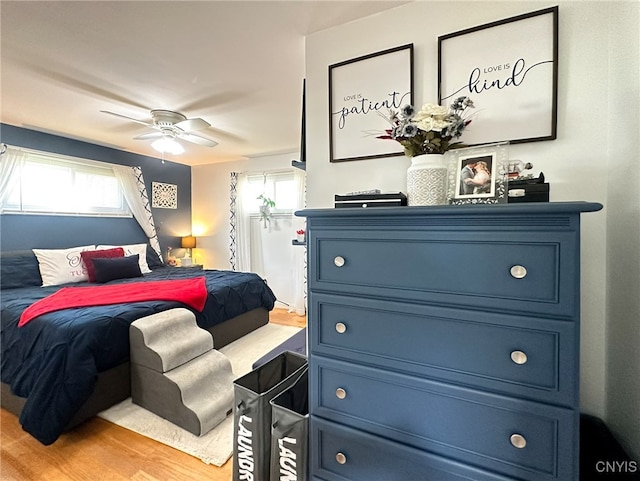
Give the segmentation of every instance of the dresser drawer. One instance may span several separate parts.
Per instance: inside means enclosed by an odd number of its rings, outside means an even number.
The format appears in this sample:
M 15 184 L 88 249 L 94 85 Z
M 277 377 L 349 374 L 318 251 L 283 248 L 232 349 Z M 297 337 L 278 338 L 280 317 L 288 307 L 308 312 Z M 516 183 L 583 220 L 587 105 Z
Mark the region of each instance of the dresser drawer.
M 312 356 L 310 360 L 310 411 L 315 415 L 377 435 L 383 436 L 461 462 L 468 463 L 520 479 L 572 480 L 575 469 L 571 461 L 573 453 L 566 452 L 568 446 L 577 446 L 577 415 L 571 410 L 487 393 L 353 364 Z
M 312 416 L 310 420 L 310 441 L 311 449 L 310 470 L 313 479 L 317 481 L 455 481 L 512 481 L 512 479 L 473 468 L 416 449 L 411 447 L 329 422 Z
M 311 293 L 309 298 L 309 315 L 314 321 L 309 324 L 309 349 L 312 353 L 375 365 L 397 372 L 401 371 L 525 397 L 531 399 L 574 407 L 576 400 L 578 372 L 577 341 L 574 323 L 521 316 L 434 307 L 324 294 Z
M 423 302 L 545 314 L 571 319 L 577 312 L 576 295 L 578 278 L 578 267 L 576 263 L 576 242 L 572 233 L 562 232 L 478 231 L 470 232 L 415 231 L 405 232 L 375 230 L 371 231 L 337 231 L 323 230 L 311 235 L 311 256 L 309 267 L 309 286 L 311 290 L 350 293 L 373 297 L 398 298 Z

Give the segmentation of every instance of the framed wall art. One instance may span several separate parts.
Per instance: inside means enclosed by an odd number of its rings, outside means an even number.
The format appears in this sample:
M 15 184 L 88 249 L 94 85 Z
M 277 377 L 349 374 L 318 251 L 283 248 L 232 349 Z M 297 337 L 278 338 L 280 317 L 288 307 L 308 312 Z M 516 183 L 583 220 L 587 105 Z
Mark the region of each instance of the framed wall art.
M 177 185 L 158 182 L 152 182 L 152 207 L 156 208 L 177 209 Z
M 556 139 L 558 64 L 558 6 L 548 8 L 438 37 L 438 96 L 440 105 L 447 105 L 460 96 L 469 96 L 474 102 L 476 109 L 473 122 L 465 132 L 463 140 L 466 144 L 473 145 L 504 141 L 515 143 L 549 140 Z
M 452 150 L 448 154 L 449 163 L 448 174 L 448 196 L 449 204 L 455 205 L 472 204 L 491 204 L 506 203 L 508 194 L 508 142 L 505 142 Z
M 413 104 L 413 44 L 409 44 L 334 64 L 329 66 L 329 118 L 330 162 L 339 162 L 405 155 L 399 143 L 377 139 L 389 125 L 380 114 L 387 114 L 389 108 L 399 110 L 404 104 Z

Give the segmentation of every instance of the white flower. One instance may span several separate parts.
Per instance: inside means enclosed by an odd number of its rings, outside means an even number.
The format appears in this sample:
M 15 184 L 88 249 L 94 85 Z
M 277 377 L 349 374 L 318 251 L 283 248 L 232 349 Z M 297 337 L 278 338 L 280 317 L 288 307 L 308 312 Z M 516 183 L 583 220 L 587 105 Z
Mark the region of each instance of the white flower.
M 414 116 L 414 120 L 417 121 L 430 117 L 436 118 L 442 121 L 448 115 L 449 111 L 446 107 L 434 104 L 425 104 L 418 113 Z
M 427 117 L 423 119 L 416 122 L 418 128 L 423 130 L 427 132 L 430 131 L 440 131 L 449 125 L 449 123 L 443 120 L 432 117 Z

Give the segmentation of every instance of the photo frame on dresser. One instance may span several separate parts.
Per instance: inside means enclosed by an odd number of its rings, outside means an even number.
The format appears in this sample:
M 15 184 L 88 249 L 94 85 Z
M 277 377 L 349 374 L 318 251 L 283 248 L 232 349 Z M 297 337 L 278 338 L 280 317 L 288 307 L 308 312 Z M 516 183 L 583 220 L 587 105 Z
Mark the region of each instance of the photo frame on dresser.
M 476 145 L 506 141 L 513 143 L 553 140 L 557 135 L 558 47 L 558 6 L 555 6 L 455 32 L 438 37 L 438 100 L 441 105 L 447 105 L 459 96 L 469 96 L 477 106 L 472 127 L 465 131 L 465 144 Z
M 447 196 L 449 204 L 453 205 L 476 204 L 491 204 L 508 203 L 508 142 L 502 142 L 493 144 L 451 150 L 448 154 L 448 191 Z
M 382 140 L 376 137 L 383 135 L 389 124 L 379 114 L 387 114 L 389 109 L 399 110 L 404 104 L 413 104 L 413 44 L 408 44 L 333 64 L 328 67 L 329 83 L 329 128 L 330 162 L 361 160 L 405 155 L 399 143 Z

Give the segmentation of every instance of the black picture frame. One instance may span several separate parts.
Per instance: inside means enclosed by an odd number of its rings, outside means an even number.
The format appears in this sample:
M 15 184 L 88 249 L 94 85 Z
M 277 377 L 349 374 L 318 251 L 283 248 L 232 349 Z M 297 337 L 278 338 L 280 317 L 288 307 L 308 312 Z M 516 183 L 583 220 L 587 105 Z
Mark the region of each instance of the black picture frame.
M 507 141 L 513 144 L 557 139 L 558 63 L 558 5 L 463 30 L 438 37 L 438 98 L 440 105 L 448 104 L 459 96 L 470 96 L 476 107 L 473 120 L 462 139 L 467 145 L 475 145 Z
M 299 160 L 292 160 L 291 162 L 292 166 L 306 171 L 306 79 L 303 79 L 302 90 L 302 97 L 301 120 L 301 129 L 300 152 L 300 156 Z
M 413 104 L 413 43 L 400 46 L 334 64 L 328 67 L 329 123 L 330 162 L 339 162 L 397 156 L 404 155 L 400 144 L 387 140 L 377 139 L 389 126 L 379 114 L 387 114 L 388 107 L 398 111 L 404 104 Z

